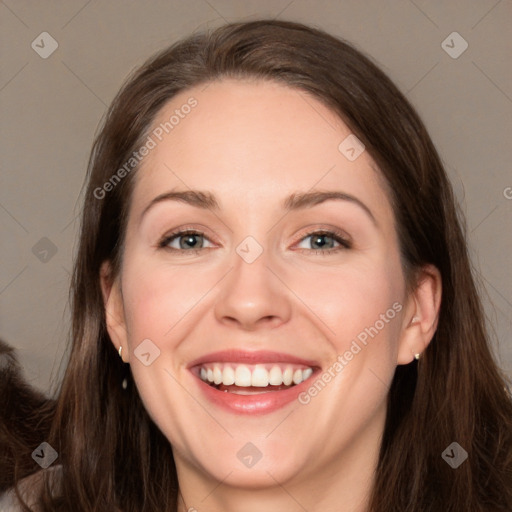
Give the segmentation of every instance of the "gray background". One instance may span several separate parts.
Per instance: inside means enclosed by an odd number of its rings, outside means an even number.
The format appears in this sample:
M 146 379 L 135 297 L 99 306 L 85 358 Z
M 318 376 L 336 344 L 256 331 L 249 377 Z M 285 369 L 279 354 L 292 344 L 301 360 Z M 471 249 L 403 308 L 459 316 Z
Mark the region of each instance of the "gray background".
M 511 0 L 416 1 L 347 0 L 329 1 L 279 0 L 247 1 L 220 0 L 160 1 L 55 1 L 0 0 L 1 73 L 0 78 L 0 128 L 1 132 L 0 199 L 1 272 L 0 277 L 0 337 L 16 347 L 27 379 L 40 389 L 52 392 L 66 363 L 66 346 L 69 326 L 68 287 L 78 225 L 76 218 L 88 155 L 98 122 L 128 73 L 156 51 L 195 30 L 217 27 L 225 22 L 270 17 L 309 23 L 346 39 L 373 58 L 417 107 L 444 161 L 467 220 L 469 247 L 475 268 L 479 275 L 487 313 L 494 330 L 494 347 L 501 366 L 512 376 L 512 278 L 511 271 L 512 227 L 512 145 L 510 141 L 512 118 L 511 34 L 512 8 Z M 457 58 L 453 58 L 442 48 L 442 42 L 456 30 L 470 46 Z M 59 43 L 56 51 L 44 60 L 31 46 L 34 40 L 40 52 L 50 49 L 49 38 L 42 43 L 40 33 L 47 32 Z M 447 44 L 459 50 L 461 41 L 447 39 Z

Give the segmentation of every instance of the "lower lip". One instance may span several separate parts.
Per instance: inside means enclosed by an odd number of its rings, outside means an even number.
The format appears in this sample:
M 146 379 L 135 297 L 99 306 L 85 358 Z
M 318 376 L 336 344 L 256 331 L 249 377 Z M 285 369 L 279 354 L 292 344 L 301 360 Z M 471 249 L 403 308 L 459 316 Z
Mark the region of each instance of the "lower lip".
M 306 389 L 317 372 L 315 371 L 307 380 L 286 390 L 262 392 L 261 394 L 241 395 L 234 393 L 221 391 L 207 384 L 198 377 L 194 376 L 194 380 L 196 380 L 201 391 L 209 401 L 231 412 L 242 414 L 248 414 L 253 415 L 270 413 L 280 409 L 297 399 L 298 395 Z

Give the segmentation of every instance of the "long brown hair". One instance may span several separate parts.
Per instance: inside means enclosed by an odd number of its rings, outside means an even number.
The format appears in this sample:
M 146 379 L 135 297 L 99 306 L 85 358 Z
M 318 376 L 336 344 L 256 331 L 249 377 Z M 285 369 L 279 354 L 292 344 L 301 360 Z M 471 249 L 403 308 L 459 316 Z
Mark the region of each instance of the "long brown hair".
M 55 401 L 47 397 L 24 380 L 21 367 L 19 363 L 14 349 L 0 339 L 0 452 L 2 459 L 0 466 L 0 493 L 6 491 L 18 480 L 19 476 L 31 473 L 34 469 L 34 462 L 31 457 L 32 452 L 41 442 L 41 436 L 47 435 L 50 429 L 55 410 Z
M 443 296 L 437 332 L 420 361 L 398 367 L 389 393 L 387 419 L 371 499 L 372 512 L 482 511 L 512 511 L 512 405 L 505 382 L 491 354 L 483 311 L 466 247 L 464 222 L 458 211 L 450 183 L 432 141 L 413 107 L 384 73 L 373 62 L 350 45 L 322 31 L 298 23 L 270 20 L 228 24 L 208 33 L 195 34 L 154 56 L 130 77 L 112 103 L 93 146 L 89 164 L 79 246 L 74 268 L 72 287 L 73 322 L 70 358 L 58 399 L 49 442 L 58 451 L 63 470 L 60 494 L 51 498 L 48 488 L 41 493 L 42 510 L 111 511 L 131 512 L 177 510 L 178 482 L 170 443 L 150 419 L 122 361 L 108 339 L 99 277 L 101 262 L 111 260 L 114 275 L 119 272 L 128 211 L 136 167 L 102 198 L 96 193 L 144 142 L 161 107 L 178 93 L 196 85 L 224 77 L 267 79 L 308 92 L 333 110 L 359 138 L 377 164 L 387 184 L 394 211 L 404 269 L 409 285 L 414 286 L 415 271 L 425 264 L 435 264 L 442 276 Z M 440 456 L 453 441 L 468 451 L 468 459 L 454 470 Z M 128 388 L 123 390 L 120 382 L 128 376 Z

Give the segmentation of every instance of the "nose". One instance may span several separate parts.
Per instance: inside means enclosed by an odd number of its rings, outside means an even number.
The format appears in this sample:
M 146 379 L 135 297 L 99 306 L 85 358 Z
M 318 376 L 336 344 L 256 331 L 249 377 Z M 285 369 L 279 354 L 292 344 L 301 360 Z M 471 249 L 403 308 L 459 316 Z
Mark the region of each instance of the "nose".
M 260 329 L 273 329 L 289 321 L 291 313 L 291 292 L 283 282 L 276 271 L 269 266 L 269 259 L 264 251 L 254 262 L 248 263 L 235 253 L 233 268 L 220 283 L 221 288 L 214 307 L 215 316 L 218 321 L 228 326 L 235 326 L 243 330 L 252 331 Z

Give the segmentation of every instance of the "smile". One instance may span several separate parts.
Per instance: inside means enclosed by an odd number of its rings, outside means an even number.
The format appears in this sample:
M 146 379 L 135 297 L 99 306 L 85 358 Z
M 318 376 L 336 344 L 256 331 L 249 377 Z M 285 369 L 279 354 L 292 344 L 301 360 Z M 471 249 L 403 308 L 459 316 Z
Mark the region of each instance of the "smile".
M 292 355 L 266 351 L 251 352 L 236 350 L 228 350 L 210 354 L 190 363 L 188 367 L 198 384 L 199 390 L 208 401 L 232 413 L 245 414 L 261 414 L 273 412 L 297 400 L 299 393 L 308 387 L 310 380 L 321 370 L 317 362 L 298 358 Z
M 199 369 L 199 375 L 202 380 L 222 391 L 243 394 L 251 394 L 261 392 L 275 391 L 294 386 L 308 379 L 313 373 L 313 368 L 300 365 L 270 363 L 253 365 L 217 362 L 201 365 Z

